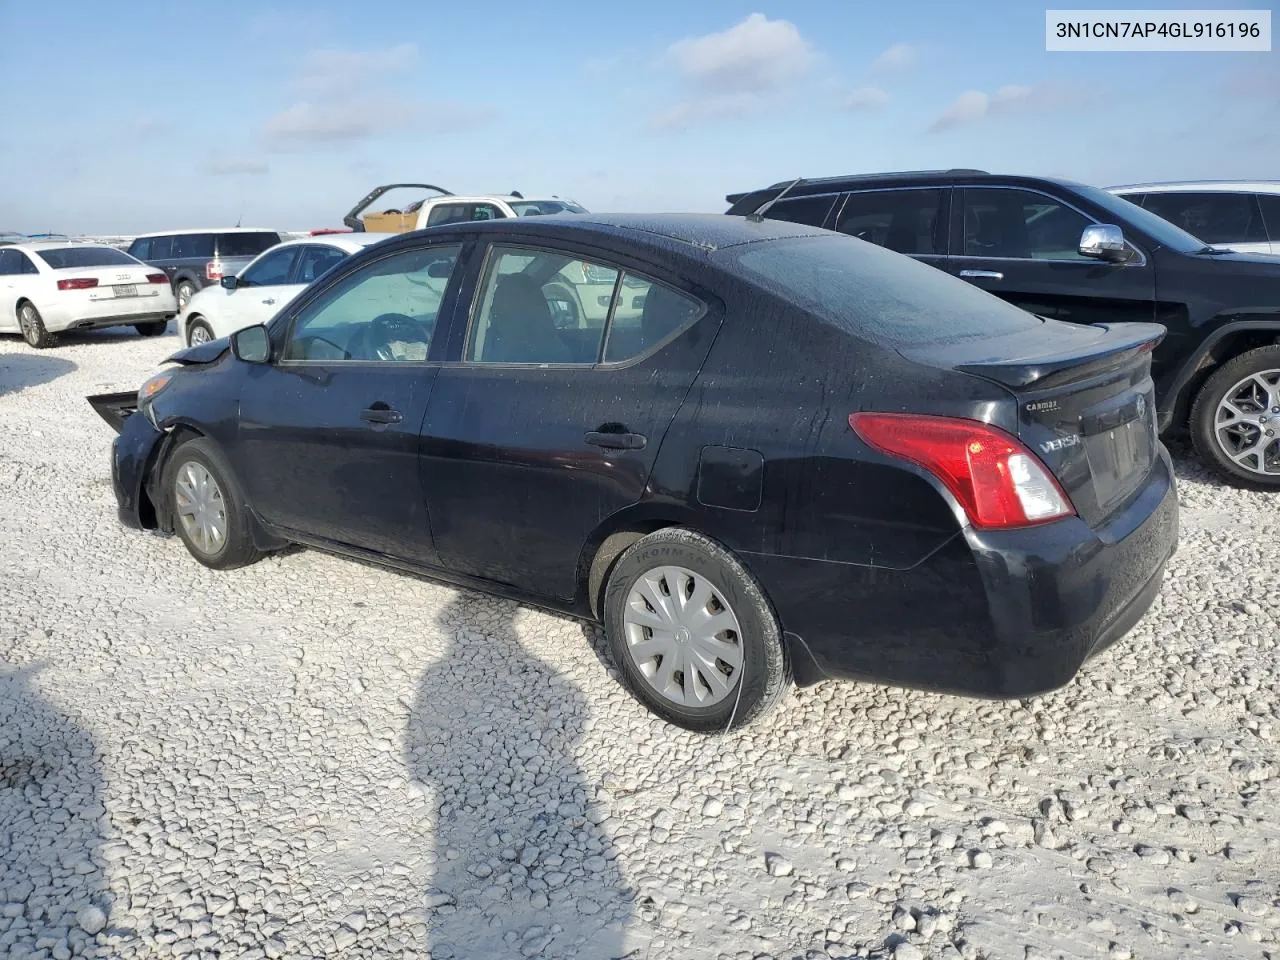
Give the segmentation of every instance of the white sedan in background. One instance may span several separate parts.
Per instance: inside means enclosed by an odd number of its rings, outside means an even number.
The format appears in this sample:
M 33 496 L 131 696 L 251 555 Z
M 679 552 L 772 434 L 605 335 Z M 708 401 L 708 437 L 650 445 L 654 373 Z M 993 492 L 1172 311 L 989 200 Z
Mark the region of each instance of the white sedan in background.
M 186 344 L 193 345 L 228 336 L 238 330 L 266 322 L 318 277 L 353 253 L 398 234 L 374 233 L 352 233 L 321 236 L 283 242 L 264 251 L 235 275 L 222 278 L 220 285 L 205 287 L 190 298 L 179 319 L 179 332 Z
M 167 275 L 120 250 L 100 244 L 41 241 L 0 246 L 0 331 L 20 333 L 29 345 L 36 348 L 51 347 L 62 330 L 131 325 L 144 337 L 164 334 L 168 320 L 178 312 L 178 306 Z

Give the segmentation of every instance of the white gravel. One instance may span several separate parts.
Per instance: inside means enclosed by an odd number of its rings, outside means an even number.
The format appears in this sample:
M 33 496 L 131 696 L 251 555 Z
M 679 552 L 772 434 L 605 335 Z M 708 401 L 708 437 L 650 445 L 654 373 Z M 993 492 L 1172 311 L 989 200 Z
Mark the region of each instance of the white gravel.
M 602 666 L 598 634 L 573 621 L 309 551 L 294 550 L 231 574 L 206 571 L 176 541 L 119 527 L 107 465 L 111 433 L 82 399 L 87 393 L 134 388 L 178 342 L 174 336 L 146 341 L 129 332 L 100 332 L 38 354 L 12 339 L 0 343 L 0 957 L 362 957 L 805 958 L 1266 957 L 1280 954 L 1280 766 L 1276 752 L 1280 623 L 1280 500 L 1220 487 L 1181 452 L 1183 538 L 1160 601 L 1140 626 L 1063 691 L 1027 702 L 987 703 L 856 684 L 825 684 L 793 695 L 768 722 L 729 739 L 702 739 L 652 719 Z

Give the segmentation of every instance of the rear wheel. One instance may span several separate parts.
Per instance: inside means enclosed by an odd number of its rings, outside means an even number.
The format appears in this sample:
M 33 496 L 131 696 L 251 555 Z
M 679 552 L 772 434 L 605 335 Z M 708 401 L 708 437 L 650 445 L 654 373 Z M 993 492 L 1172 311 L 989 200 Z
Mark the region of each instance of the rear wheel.
M 742 727 L 768 714 L 790 686 L 791 676 L 776 617 L 758 585 L 732 553 L 711 539 L 685 529 L 667 528 L 640 539 L 621 555 L 609 576 L 604 605 L 605 628 L 613 658 L 635 695 L 654 713 L 672 723 L 699 733 Z
M 19 326 L 23 337 L 27 344 L 36 349 L 48 348 L 54 344 L 56 338 L 46 328 L 39 312 L 33 304 L 24 301 L 18 308 Z
M 215 447 L 204 437 L 183 442 L 169 457 L 164 474 L 164 485 L 172 511 L 174 528 L 193 557 L 208 568 L 223 570 L 243 566 L 258 560 L 262 554 L 254 546 L 248 514 L 233 474 Z
M 1192 410 L 1190 424 L 1194 445 L 1201 458 L 1229 482 L 1237 486 L 1268 490 L 1280 489 L 1280 344 L 1250 350 L 1223 364 L 1206 382 L 1199 392 Z
M 202 318 L 197 316 L 192 318 L 187 325 L 187 346 L 193 346 L 212 341 L 214 338 L 212 330 L 208 323 Z
M 187 304 L 197 291 L 196 287 L 190 280 L 182 280 L 174 288 L 175 295 L 178 303 L 179 310 L 185 309 Z
M 163 335 L 167 329 L 167 321 L 162 320 L 150 322 L 134 324 L 135 330 L 141 335 L 145 337 L 153 337 Z

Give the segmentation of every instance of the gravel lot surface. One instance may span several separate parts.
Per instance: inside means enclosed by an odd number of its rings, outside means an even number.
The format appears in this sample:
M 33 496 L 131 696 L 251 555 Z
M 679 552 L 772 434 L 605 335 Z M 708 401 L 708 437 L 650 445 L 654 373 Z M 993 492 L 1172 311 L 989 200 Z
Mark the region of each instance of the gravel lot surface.
M 179 341 L 103 331 L 37 354 L 13 338 L 0 341 L 0 957 L 352 957 L 815 958 L 1280 957 L 1280 773 L 1276 772 L 1280 618 L 1280 500 L 1221 487 L 1179 449 L 1184 534 L 1160 600 L 1135 631 L 1060 692 L 1027 702 L 990 703 L 862 685 L 828 683 L 792 695 L 768 722 L 729 738 L 699 738 L 652 719 L 603 667 L 599 634 L 575 621 L 311 551 L 292 550 L 231 574 L 208 571 L 189 558 L 179 541 L 120 528 L 109 481 L 110 430 L 82 399 L 88 393 L 134 388 Z

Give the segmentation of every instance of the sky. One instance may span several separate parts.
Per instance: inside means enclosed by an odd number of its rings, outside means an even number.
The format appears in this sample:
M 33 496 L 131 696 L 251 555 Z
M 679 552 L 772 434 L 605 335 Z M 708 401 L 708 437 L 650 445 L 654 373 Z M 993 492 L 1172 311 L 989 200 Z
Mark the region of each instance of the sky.
M 371 187 L 388 182 L 431 182 L 457 193 L 511 192 L 569 197 L 596 211 L 724 211 L 724 195 L 800 176 L 955 167 L 1066 177 L 1101 186 L 1162 178 L 1280 178 L 1280 53 L 1046 53 L 1044 4 L 990 0 L 877 3 L 793 0 L 785 4 L 652 0 L 639 4 L 548 2 L 222 2 L 207 4 L 0 1 L 0 183 L 0 231 L 129 234 L 150 230 L 236 224 L 296 231 L 334 225 Z M 413 199 L 403 192 L 385 195 L 375 210 Z M 1195 8 L 1241 8 L 1251 0 L 1222 4 L 1199 0 Z

